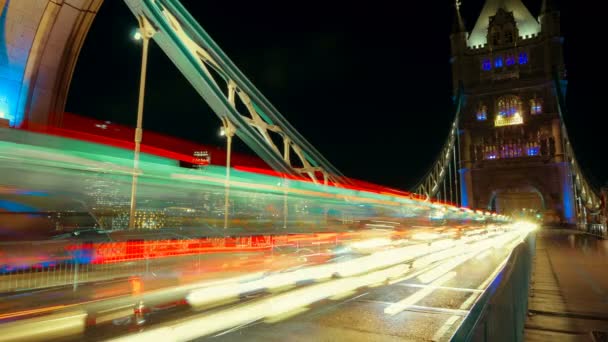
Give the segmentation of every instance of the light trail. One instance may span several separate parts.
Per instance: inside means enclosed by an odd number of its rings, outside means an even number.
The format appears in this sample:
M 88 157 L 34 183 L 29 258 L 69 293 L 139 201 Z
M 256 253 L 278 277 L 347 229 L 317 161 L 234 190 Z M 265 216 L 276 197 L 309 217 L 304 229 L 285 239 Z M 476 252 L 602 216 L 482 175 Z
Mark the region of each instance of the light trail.
M 185 341 L 213 334 L 257 321 L 277 322 L 308 310 L 308 306 L 323 300 L 342 298 L 366 287 L 374 287 L 413 272 L 414 270 L 401 264 L 397 264 L 384 269 L 367 271 L 368 273 L 354 273 L 347 277 L 293 289 L 287 292 L 261 298 L 249 303 L 226 309 L 193 317 L 186 321 L 175 322 L 140 334 L 131 335 L 115 339 L 115 341 L 144 341 L 151 338 L 166 338 L 170 341 Z M 385 312 L 390 315 L 394 315 L 411 307 L 417 308 L 416 303 L 455 277 L 457 273 L 452 270 L 461 263 L 454 263 L 452 258 L 448 258 L 448 267 L 441 267 L 447 263 L 441 263 L 431 271 L 440 269 L 443 273 L 433 280 L 430 286 L 425 287 L 408 297 L 386 308 Z M 497 245 L 506 246 L 528 232 L 519 230 L 506 232 L 500 235 L 473 243 L 469 248 L 475 250 L 462 256 L 469 259 L 489 248 Z M 462 317 L 462 307 L 455 316 Z M 474 291 L 471 297 L 480 295 L 478 291 Z M 292 276 L 298 278 L 297 270 Z M 189 302 L 192 302 L 192 296 L 189 296 Z M 379 263 L 379 268 L 386 264 Z M 412 256 L 405 253 L 409 259 Z M 199 290 L 199 295 L 205 290 Z M 454 320 L 450 318 L 448 322 Z

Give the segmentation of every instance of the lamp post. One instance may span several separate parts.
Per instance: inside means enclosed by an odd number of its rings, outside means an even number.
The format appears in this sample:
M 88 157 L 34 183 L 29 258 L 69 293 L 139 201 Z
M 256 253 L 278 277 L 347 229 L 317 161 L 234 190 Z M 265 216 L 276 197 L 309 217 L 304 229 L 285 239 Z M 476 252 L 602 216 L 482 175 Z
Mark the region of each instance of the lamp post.
M 142 40 L 143 46 L 140 79 L 139 94 L 137 116 L 137 123 L 134 140 L 135 143 L 134 152 L 133 174 L 131 192 L 129 222 L 129 229 L 135 228 L 135 214 L 136 204 L 137 182 L 139 162 L 140 148 L 143 133 L 142 129 L 143 113 L 147 67 L 149 41 L 155 32 L 150 23 L 145 17 L 139 17 L 139 30 L 135 32 L 133 38 L 136 40 Z
M 226 168 L 225 189 L 225 207 L 224 224 L 224 228 L 227 229 L 228 228 L 229 208 L 229 199 L 230 177 L 231 149 L 232 139 L 236 131 L 236 129 L 232 123 L 226 118 L 222 118 L 222 125 L 220 132 L 220 136 L 226 136 L 227 140 Z

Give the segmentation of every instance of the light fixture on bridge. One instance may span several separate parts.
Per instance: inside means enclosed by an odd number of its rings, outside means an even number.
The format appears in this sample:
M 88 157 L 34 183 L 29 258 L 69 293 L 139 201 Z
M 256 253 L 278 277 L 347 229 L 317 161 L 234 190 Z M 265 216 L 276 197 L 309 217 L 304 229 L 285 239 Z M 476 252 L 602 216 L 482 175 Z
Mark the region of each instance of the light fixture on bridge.
M 223 137 L 224 135 L 225 137 L 226 133 L 225 127 L 221 127 L 220 130 L 219 135 Z
M 133 37 L 133 39 L 137 41 L 138 41 L 142 39 L 142 35 L 139 29 L 138 29 L 134 32 Z

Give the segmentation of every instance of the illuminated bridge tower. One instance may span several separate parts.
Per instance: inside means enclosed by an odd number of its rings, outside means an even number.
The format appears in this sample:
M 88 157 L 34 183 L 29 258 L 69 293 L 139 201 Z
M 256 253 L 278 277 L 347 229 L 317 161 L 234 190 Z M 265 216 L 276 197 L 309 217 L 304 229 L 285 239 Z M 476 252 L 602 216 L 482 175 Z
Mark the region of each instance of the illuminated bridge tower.
M 565 161 L 558 97 L 555 84 L 559 84 L 561 93 L 565 91 L 566 82 L 555 83 L 555 78 L 565 79 L 565 68 L 562 50 L 559 13 L 550 0 L 544 0 L 539 18 L 535 19 L 520 0 L 487 0 L 472 32 L 468 33 L 457 9 L 455 24 L 451 37 L 454 93 L 462 89 L 464 95 L 460 117 L 460 167 L 462 205 L 477 209 L 492 209 L 504 214 L 545 214 L 545 220 L 574 223 L 576 218 L 570 165 Z

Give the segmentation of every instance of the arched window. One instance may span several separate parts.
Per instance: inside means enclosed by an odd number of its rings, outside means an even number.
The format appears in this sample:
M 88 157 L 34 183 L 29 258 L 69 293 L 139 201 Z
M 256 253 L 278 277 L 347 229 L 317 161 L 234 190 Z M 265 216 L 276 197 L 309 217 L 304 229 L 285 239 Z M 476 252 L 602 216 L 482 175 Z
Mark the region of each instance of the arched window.
M 500 32 L 498 30 L 494 30 L 492 34 L 492 39 L 493 45 L 499 45 L 500 43 Z
M 507 66 L 511 66 L 515 64 L 515 56 L 512 54 L 508 54 L 506 57 L 506 64 Z
M 495 56 L 494 64 L 496 68 L 502 68 L 503 66 L 503 60 L 502 56 L 497 56 L 496 58 Z
M 477 120 L 480 121 L 486 121 L 487 119 L 487 106 L 480 104 L 478 107 L 476 115 Z
M 485 71 L 490 71 L 492 68 L 492 63 L 490 59 L 488 58 L 486 58 L 482 60 L 482 69 Z
M 510 30 L 506 30 L 504 34 L 505 38 L 505 44 L 509 44 L 513 43 L 513 32 Z
M 542 104 L 540 99 L 536 98 L 530 100 L 530 113 L 534 115 L 541 114 L 542 112 Z
M 522 105 L 520 98 L 516 96 L 506 96 L 499 99 L 497 105 L 497 113 L 495 121 L 495 126 L 502 126 L 522 124 L 523 122 L 523 118 L 521 109 Z
M 522 65 L 527 64 L 528 62 L 528 56 L 526 52 L 520 52 L 519 55 L 519 64 Z

